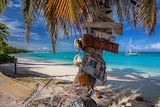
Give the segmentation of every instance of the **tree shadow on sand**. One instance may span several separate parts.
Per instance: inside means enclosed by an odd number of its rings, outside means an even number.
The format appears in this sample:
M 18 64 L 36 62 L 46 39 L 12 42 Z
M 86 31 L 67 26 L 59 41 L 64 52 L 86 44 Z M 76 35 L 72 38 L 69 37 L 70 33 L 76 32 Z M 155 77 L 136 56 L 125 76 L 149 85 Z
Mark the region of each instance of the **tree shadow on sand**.
M 111 84 L 113 89 L 117 89 L 121 91 L 122 90 L 129 90 L 136 93 L 141 94 L 139 95 L 145 98 L 149 99 L 155 103 L 157 103 L 160 98 L 160 80 L 155 79 L 151 78 L 150 77 L 149 75 L 144 72 L 142 72 L 139 70 L 129 68 L 123 69 L 121 69 L 113 68 L 111 72 L 107 72 L 109 78 L 108 79 L 108 80 L 105 85 L 107 85 Z M 160 77 L 160 76 L 158 76 L 155 78 L 159 77 Z
M 3 73 L 3 74 L 13 78 L 20 77 L 37 77 L 48 78 L 52 76 L 44 74 L 36 72 L 35 72 L 29 69 L 32 67 L 16 67 L 16 68 L 17 69 L 15 74 L 15 66 L 13 63 L 8 63 L 10 64 L 6 64 L 0 65 L 0 72 Z
M 27 62 L 26 60 L 26 63 L 17 63 L 17 65 L 16 69 L 17 73 L 15 75 L 15 67 L 14 63 L 12 63 L 0 65 L 0 72 L 1 72 L 6 75 L 13 78 L 20 77 L 39 77 L 46 78 L 57 77 L 61 77 L 76 76 L 74 75 L 49 75 L 42 73 L 41 73 L 38 71 L 36 72 L 30 69 L 35 68 L 35 69 L 37 68 L 41 68 L 42 65 L 42 67 L 45 66 L 53 66 L 51 67 L 58 66 L 64 66 L 73 65 L 71 64 L 60 64 L 48 63 L 44 63 L 36 64 L 38 63 L 34 64 L 34 62 L 32 65 L 32 62 Z M 26 65 L 24 66 L 19 66 L 20 64 L 22 65 Z

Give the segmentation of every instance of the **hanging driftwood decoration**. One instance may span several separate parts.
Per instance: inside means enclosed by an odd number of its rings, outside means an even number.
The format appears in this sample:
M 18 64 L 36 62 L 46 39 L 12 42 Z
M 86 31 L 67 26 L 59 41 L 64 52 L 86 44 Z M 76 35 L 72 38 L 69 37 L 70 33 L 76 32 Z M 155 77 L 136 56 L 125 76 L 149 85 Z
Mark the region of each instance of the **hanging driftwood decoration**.
M 108 17 L 112 14 L 106 15 L 105 13 L 101 12 L 100 11 L 98 18 L 106 22 L 114 22 L 112 18 Z
M 87 32 L 87 34 L 91 35 L 98 38 L 102 38 L 106 40 L 109 40 L 114 41 L 115 40 L 115 36 L 112 35 L 108 33 L 104 32 L 94 29 L 88 29 Z
M 99 12 L 99 16 L 98 17 L 107 22 L 114 22 L 113 19 L 113 14 L 112 9 L 108 8 L 110 9 L 106 8 L 102 8 L 102 5 Z
M 88 47 L 90 47 L 96 49 L 100 49 L 111 52 L 116 53 L 118 53 L 118 49 L 119 45 L 115 43 L 109 42 L 109 40 L 106 40 L 102 38 L 93 37 L 93 36 L 85 34 L 83 37 L 83 41 L 85 46 Z
M 123 33 L 122 28 L 116 28 L 118 29 L 113 29 L 113 33 L 117 34 L 122 35 L 122 31 Z
M 115 29 L 113 28 L 119 29 L 123 27 L 123 25 L 119 23 L 113 22 L 85 22 L 87 23 L 83 23 L 82 26 L 84 28 L 98 28 L 105 29 L 110 28 Z

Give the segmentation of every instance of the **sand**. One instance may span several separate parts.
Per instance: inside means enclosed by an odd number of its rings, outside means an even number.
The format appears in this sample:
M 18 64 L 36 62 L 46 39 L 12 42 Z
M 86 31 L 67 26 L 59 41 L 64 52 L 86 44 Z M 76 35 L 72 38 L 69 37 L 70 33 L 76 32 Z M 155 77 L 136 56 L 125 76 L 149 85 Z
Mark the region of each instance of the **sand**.
M 108 80 L 105 85 L 108 87 L 109 85 L 111 90 L 118 90 L 118 92 L 126 92 L 130 91 L 131 93 L 142 97 L 152 102 L 156 105 L 158 105 L 156 107 L 160 106 L 160 81 L 155 79 L 150 78 L 150 75 L 143 72 L 137 72 L 136 68 L 134 69 L 127 68 L 125 69 L 112 68 L 108 70 L 107 69 L 108 79 Z M 27 59 L 18 57 L 18 61 L 16 65 L 17 67 L 17 73 L 18 74 L 14 75 L 15 71 L 15 65 L 13 64 L 1 64 L 0 67 L 0 71 L 7 75 L 17 76 L 40 77 L 52 77 L 60 79 L 73 81 L 76 74 L 79 68 L 73 65 L 61 64 L 52 63 L 48 62 L 43 62 L 35 60 Z M 101 82 L 99 80 L 97 83 L 97 86 L 101 86 Z M 130 97 L 123 99 L 124 100 L 128 99 Z

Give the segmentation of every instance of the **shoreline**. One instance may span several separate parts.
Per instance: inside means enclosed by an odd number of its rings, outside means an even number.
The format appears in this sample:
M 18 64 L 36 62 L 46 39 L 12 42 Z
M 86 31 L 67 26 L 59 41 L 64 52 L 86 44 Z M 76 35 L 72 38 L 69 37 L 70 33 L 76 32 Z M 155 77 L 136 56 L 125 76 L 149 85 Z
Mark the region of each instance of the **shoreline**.
M 151 69 L 150 67 L 150 69 L 146 67 L 136 66 L 130 66 L 123 64 L 125 65 L 110 64 L 106 63 L 106 70 L 107 72 L 114 71 L 114 69 L 117 69 L 119 71 L 124 71 L 128 72 L 133 71 L 139 72 L 144 74 L 141 74 L 145 77 L 143 78 L 148 78 L 160 80 L 160 73 L 158 67 L 156 70 L 156 67 Z M 33 60 L 37 62 L 37 61 L 39 62 L 50 63 L 54 64 L 69 65 L 73 65 L 73 62 L 65 60 L 63 62 L 62 58 L 61 60 L 57 59 L 59 60 L 56 59 L 52 60 L 53 59 L 49 60 L 47 58 L 47 60 L 35 58 L 34 59 L 27 57 L 23 57 L 14 55 L 15 57 L 25 59 Z M 43 52 L 46 53 L 48 52 Z M 106 62 L 108 62 L 107 60 Z
M 63 76 L 75 76 L 78 71 L 78 67 L 70 63 L 70 64 L 65 62 L 63 63 L 62 61 L 57 63 L 57 62 L 48 61 L 44 61 L 36 59 L 27 58 L 21 57 L 17 57 L 18 61 L 16 67 L 17 65 L 17 73 L 20 74 L 26 74 L 28 72 L 27 70 L 39 73 L 50 76 L 59 77 L 63 79 Z M 124 66 L 120 68 L 116 66 L 112 65 L 111 67 L 107 66 L 106 69 L 107 74 L 112 74 L 113 72 L 115 76 L 117 76 L 122 73 L 123 74 L 131 73 L 132 75 L 136 76 L 136 75 L 140 77 L 138 78 L 146 79 L 144 78 L 158 81 L 160 81 L 160 73 L 157 78 L 153 77 L 157 75 L 156 74 L 152 75 L 150 75 L 150 73 L 137 70 L 135 67 L 134 69 L 132 68 L 124 67 Z M 7 67 L 4 66 L 11 66 L 11 68 L 7 68 L 9 71 L 10 72 L 14 73 L 15 69 L 15 67 L 14 63 L 9 63 L 7 64 L 2 64 L 2 67 L 0 64 L 0 68 L 2 69 Z M 71 81 L 73 81 L 74 78 L 72 78 Z M 107 78 L 114 79 L 110 77 L 109 77 Z M 70 79 L 65 78 L 68 80 L 70 80 Z M 66 71 L 67 69 L 68 71 L 68 72 Z M 59 72 L 56 71 L 58 70 Z M 46 70 L 47 68 L 47 72 Z M 23 70 L 24 69 L 26 70 Z
M 113 69 L 111 68 L 118 69 L 132 69 L 141 72 L 145 72 L 149 74 L 151 78 L 152 76 L 157 78 L 158 74 L 160 79 L 160 68 L 159 64 L 160 62 L 160 58 L 159 53 L 156 53 L 156 54 L 152 52 L 151 53 L 145 52 L 139 56 L 133 57 L 135 56 L 125 56 L 124 53 L 120 52 L 118 53 L 120 54 L 114 54 L 106 52 L 104 52 L 103 55 L 103 57 L 106 63 L 106 68 Z M 73 63 L 73 59 L 76 54 L 77 53 L 71 52 L 57 52 L 57 54 L 54 54 L 50 52 L 45 53 L 43 52 L 35 52 L 37 53 L 29 54 L 15 54 L 15 56 L 19 56 L 23 58 L 25 57 L 28 58 L 30 57 L 32 60 L 32 58 L 38 60 L 47 61 L 55 63 L 64 63 L 64 62 L 68 64 L 72 64 Z M 82 52 L 80 52 L 82 58 L 84 53 Z
M 120 91 L 129 90 L 133 91 L 133 92 L 141 94 L 141 96 L 145 97 L 145 98 L 149 99 L 155 103 L 159 102 L 160 104 L 160 81 L 155 79 L 149 78 L 148 76 L 144 75 L 144 72 L 137 72 L 136 70 L 132 69 L 117 69 L 115 68 L 110 71 L 107 71 L 107 75 L 108 75 L 106 84 L 104 85 L 107 86 L 111 86 L 112 89 L 116 89 Z M 17 67 L 17 74 L 21 76 L 28 76 L 28 77 L 32 76 L 34 77 L 35 76 L 47 78 L 48 77 L 53 77 L 58 79 L 67 80 L 73 81 L 77 72 L 78 72 L 78 67 L 77 67 L 73 65 L 63 64 L 59 64 L 47 62 L 38 61 L 25 58 L 17 57 L 18 58 Z M 14 74 L 14 64 L 4 64 L 0 65 L 0 72 L 2 72 L 15 75 Z M 101 86 L 101 82 L 99 80 L 97 83 L 97 86 Z
M 39 76 L 37 75 L 45 75 L 41 77 L 55 77 L 59 79 L 59 78 L 61 79 L 74 81 L 73 80 L 78 70 L 78 67 L 75 66 L 70 64 L 65 64 L 50 62 L 40 61 L 27 58 L 18 57 L 17 56 L 18 60 L 16 64 L 16 68 L 17 74 L 21 75 L 26 74 L 35 75 Z M 15 70 L 15 66 L 14 63 L 10 63 L 6 64 L 0 65 L 0 71 L 2 68 L 2 70 L 10 72 L 14 74 Z

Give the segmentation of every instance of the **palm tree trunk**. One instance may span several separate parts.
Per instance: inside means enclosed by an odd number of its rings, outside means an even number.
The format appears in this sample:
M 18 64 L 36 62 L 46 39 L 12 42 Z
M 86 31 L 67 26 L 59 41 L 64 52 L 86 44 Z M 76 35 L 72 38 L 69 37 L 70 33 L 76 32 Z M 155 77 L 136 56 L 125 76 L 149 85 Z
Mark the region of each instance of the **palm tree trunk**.
M 85 73 L 86 71 L 83 72 L 82 70 L 86 65 L 87 67 L 86 63 L 90 57 L 97 60 L 99 62 L 103 64 L 104 62 L 103 57 L 102 59 L 102 54 L 103 50 L 99 49 L 89 48 L 91 47 L 85 47 L 84 52 L 84 57 L 83 57 L 81 65 L 80 64 L 78 72 L 75 78 L 71 88 L 65 97 L 63 101 L 61 101 L 61 104 L 57 107 L 71 107 L 71 105 L 67 105 L 68 101 L 69 102 L 77 96 L 80 96 L 85 106 L 86 107 L 97 107 L 97 106 L 96 102 L 92 99 L 90 98 L 93 93 L 93 90 L 96 82 L 96 78 L 92 76 L 87 73 Z M 93 20 L 93 17 L 89 14 L 87 21 L 90 22 L 94 21 Z M 106 81 L 106 74 L 104 73 L 105 76 L 104 76 L 103 80 Z M 91 72 L 93 71 L 88 71 Z M 83 43 L 82 45 L 84 45 Z

